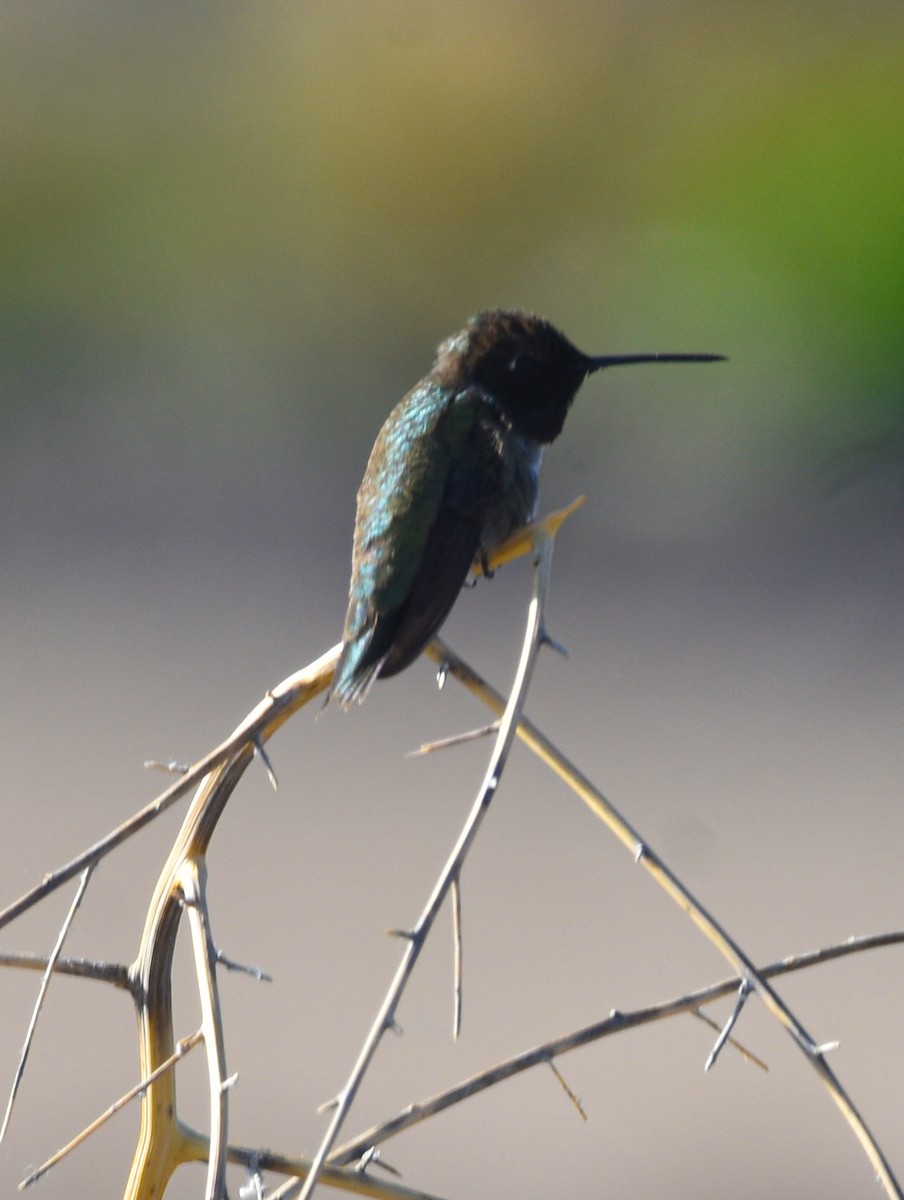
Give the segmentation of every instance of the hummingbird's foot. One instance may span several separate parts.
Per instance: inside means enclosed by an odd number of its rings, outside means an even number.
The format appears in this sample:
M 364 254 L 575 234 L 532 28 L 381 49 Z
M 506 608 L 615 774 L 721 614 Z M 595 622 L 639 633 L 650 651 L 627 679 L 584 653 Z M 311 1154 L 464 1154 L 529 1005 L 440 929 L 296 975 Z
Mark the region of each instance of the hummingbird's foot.
M 569 652 L 566 647 L 552 638 L 544 627 L 542 627 L 539 636 L 539 643 L 550 647 L 564 658 L 569 659 Z
M 473 564 L 471 572 L 466 579 L 463 586 L 470 588 L 475 587 L 480 578 L 492 579 L 495 572 L 489 566 L 489 559 L 485 551 L 481 548 Z

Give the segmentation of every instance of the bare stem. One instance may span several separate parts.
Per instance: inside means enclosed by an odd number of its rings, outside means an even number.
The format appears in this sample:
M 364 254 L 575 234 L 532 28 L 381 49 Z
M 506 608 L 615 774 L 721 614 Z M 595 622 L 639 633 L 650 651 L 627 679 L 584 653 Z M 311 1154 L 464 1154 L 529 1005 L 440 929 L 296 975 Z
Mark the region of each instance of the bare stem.
M 179 1060 L 204 1038 L 200 1030 L 180 1041 L 171 1056 L 162 1062 L 151 1077 L 143 1079 L 116 1101 L 87 1127 L 21 1182 L 18 1190 L 23 1190 L 36 1182 L 80 1144 L 95 1132 L 127 1104 L 144 1093 L 147 1088 L 159 1077 L 172 1069 Z
M 432 1097 L 407 1106 L 393 1117 L 369 1129 L 335 1149 L 329 1160 L 331 1165 L 345 1165 L 359 1160 L 369 1147 L 382 1144 L 413 1126 L 503 1081 L 541 1064 L 550 1063 L 559 1056 L 605 1038 L 658 1021 L 686 1014 L 697 1016 L 701 1006 L 739 991 L 741 979 L 735 976 L 675 998 L 639 1009 L 624 1011 L 615 1010 L 602 1020 L 541 1044 L 503 1061 Z M 759 970 L 761 976 L 772 978 L 827 963 L 836 959 L 868 950 L 904 944 L 904 930 L 850 939 L 841 944 L 784 958 Z M 739 1052 L 750 1058 L 749 1053 L 739 1047 Z
M 256 745 L 257 739 L 265 740 L 298 709 L 328 687 L 342 644 L 337 644 L 318 659 L 287 678 L 267 695 L 226 740 L 185 771 L 176 782 L 126 821 L 64 865 L 45 876 L 42 881 L 0 912 L 0 930 L 75 876 L 98 862 L 113 850 L 141 830 L 195 788 L 213 771 L 228 761 L 250 742 Z
M 4 1117 L 0 1131 L 0 1143 L 3 1140 L 10 1120 L 18 1091 L 24 1072 L 39 1015 L 43 1005 L 54 969 L 63 947 L 64 942 L 91 878 L 93 868 L 89 867 L 83 872 L 78 889 L 60 929 L 56 942 L 50 955 L 43 975 L 16 1069 Z
M 127 991 L 132 990 L 127 967 L 123 964 L 106 962 L 78 957 L 62 956 L 51 962 L 51 956 L 25 952 L 0 951 L 0 967 L 10 967 L 35 971 L 45 971 L 50 962 L 52 973 L 103 982 Z
M 191 859 L 186 861 L 180 873 L 180 881 L 189 917 L 202 1016 L 201 1027 L 207 1054 L 211 1123 L 205 1200 L 219 1200 L 224 1195 L 227 1158 L 228 1097 L 222 1015 L 216 977 L 217 954 L 210 931 L 206 891 L 206 863 Z
M 454 954 L 454 966 L 453 989 L 454 1000 L 453 1009 L 453 1038 L 458 1039 L 461 1030 L 462 996 L 463 945 L 462 940 L 461 895 L 460 880 L 456 879 L 452 881 L 451 895 L 452 903 Z
M 554 745 L 530 722 L 522 721 L 517 734 L 584 802 L 590 809 L 629 850 L 636 861 L 644 867 L 730 963 L 740 978 L 746 977 L 767 1008 L 791 1036 L 821 1079 L 860 1143 L 888 1195 L 903 1200 L 904 1196 L 888 1162 L 861 1115 L 825 1058 L 825 1047 L 813 1038 L 731 935 L 697 900 L 689 890 L 599 789 L 558 751 Z M 482 700 L 492 711 L 499 712 L 504 704 L 503 697 L 457 656 L 441 639 L 436 638 L 426 651 Z
M 454 848 L 410 937 L 406 939 L 403 957 L 347 1082 L 338 1096 L 332 1119 L 305 1180 L 289 1180 L 273 1194 L 272 1200 L 286 1200 L 293 1195 L 308 1200 L 316 1186 L 320 1172 L 344 1123 L 365 1074 L 384 1034 L 393 1024 L 397 1007 L 434 921 L 453 882 L 459 879 L 464 861 L 498 787 L 503 769 L 519 723 L 533 667 L 539 647 L 552 557 L 553 537 L 546 529 L 539 528 L 535 535 L 534 593 L 530 604 L 522 652 L 511 693 L 506 704 L 487 770 L 470 813 Z

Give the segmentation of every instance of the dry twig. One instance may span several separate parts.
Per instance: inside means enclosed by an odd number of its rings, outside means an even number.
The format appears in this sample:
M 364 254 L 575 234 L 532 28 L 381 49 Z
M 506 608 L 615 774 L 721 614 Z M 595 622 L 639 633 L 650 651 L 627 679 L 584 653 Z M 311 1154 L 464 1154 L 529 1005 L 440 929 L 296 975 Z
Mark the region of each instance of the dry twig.
M 305 1180 L 289 1180 L 274 1193 L 272 1200 L 286 1200 L 296 1195 L 305 1200 L 312 1194 L 320 1174 L 383 1035 L 393 1024 L 398 1004 L 436 917 L 453 883 L 459 881 L 463 864 L 498 787 L 520 718 L 533 668 L 540 645 L 554 540 L 554 535 L 539 525 L 533 535 L 535 549 L 534 594 L 530 605 L 521 656 L 510 696 L 504 708 L 496 740 L 484 778 L 464 827 L 419 919 L 406 941 L 403 957 L 347 1082 L 338 1096 L 332 1119 Z
M 539 546 L 535 588 L 522 655 L 511 695 L 507 702 L 438 639 L 428 648 L 443 673 L 452 672 L 501 717 L 488 771 L 467 822 L 415 928 L 403 933 L 406 944 L 398 971 L 351 1075 L 337 1101 L 329 1129 L 314 1162 L 227 1145 L 228 1092 L 222 1022 L 216 986 L 216 963 L 228 963 L 212 943 L 205 893 L 207 847 L 230 795 L 255 754 L 259 754 L 275 780 L 263 745 L 292 714 L 328 687 L 340 649 L 338 645 L 271 691 L 227 740 L 184 773 L 171 787 L 117 829 L 45 879 L 0 914 L 0 929 L 77 874 L 84 872 L 195 787 L 195 796 L 156 885 L 147 916 L 138 955 L 131 968 L 59 958 L 69 918 L 50 957 L 0 954 L 0 963 L 45 970 L 42 994 L 52 973 L 69 973 L 112 982 L 131 991 L 139 1017 L 141 1083 L 42 1168 L 41 1173 L 131 1097 L 141 1095 L 141 1129 L 125 1194 L 127 1200 L 161 1196 L 176 1166 L 189 1161 L 208 1161 L 207 1198 L 217 1200 L 223 1193 L 226 1161 L 240 1163 L 253 1173 L 266 1168 L 294 1176 L 272 1197 L 311 1193 L 319 1177 L 331 1185 L 369 1195 L 414 1198 L 424 1195 L 396 1184 L 376 1182 L 346 1164 L 368 1161 L 378 1143 L 508 1076 L 595 1039 L 680 1012 L 697 1013 L 702 1004 L 745 985 L 755 990 L 807 1055 L 858 1136 L 889 1196 L 903 1195 L 871 1135 L 823 1058 L 828 1046 L 818 1046 L 770 986 L 771 977 L 873 946 L 902 941 L 904 934 L 886 934 L 758 969 L 600 792 L 520 714 L 539 643 L 544 642 L 544 604 L 554 533 L 579 502 L 516 536 L 488 565 L 492 567 Z M 583 799 L 732 963 L 738 977 L 681 999 L 629 1014 L 612 1013 L 605 1021 L 517 1056 L 333 1149 L 336 1137 L 384 1031 L 394 1026 L 396 1007 L 437 913 L 450 889 L 455 906 L 463 861 L 495 792 L 515 733 Z M 188 911 L 201 1001 L 213 1116 L 210 1138 L 188 1128 L 178 1117 L 173 1066 L 188 1045 L 202 1038 L 200 1032 L 176 1045 L 173 1028 L 171 967 L 175 939 L 183 911 Z M 455 1029 L 460 1021 L 460 932 L 456 934 Z M 718 1053 L 740 1011 L 740 1000 L 711 1057 Z
M 0 1143 L 6 1133 L 25 1068 L 40 1012 L 44 1002 L 52 975 L 63 948 L 63 944 L 89 884 L 93 867 L 89 867 L 83 872 L 78 889 L 59 931 L 56 942 L 47 962 L 15 1072 L 8 1101 L 0 1131 Z
M 525 719 L 518 728 L 518 735 L 584 802 L 590 809 L 631 852 L 636 862 L 640 863 L 691 919 L 734 968 L 740 978 L 746 978 L 772 1014 L 792 1037 L 823 1082 L 860 1143 L 888 1195 L 903 1200 L 904 1196 L 887 1160 L 858 1110 L 824 1057 L 836 1043 L 817 1043 L 731 935 L 697 900 L 684 884 L 615 807 L 535 726 Z M 441 639 L 436 638 L 426 651 L 495 712 L 501 711 L 505 703 L 504 698 L 456 655 Z

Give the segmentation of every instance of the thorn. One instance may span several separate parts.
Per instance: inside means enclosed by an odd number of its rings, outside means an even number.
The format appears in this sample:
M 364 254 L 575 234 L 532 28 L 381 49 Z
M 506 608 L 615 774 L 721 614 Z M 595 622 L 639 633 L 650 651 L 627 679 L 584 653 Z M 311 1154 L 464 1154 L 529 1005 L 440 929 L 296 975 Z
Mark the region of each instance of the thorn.
M 144 769 L 149 770 L 158 770 L 172 774 L 186 774 L 190 769 L 188 765 L 172 760 L 168 762 L 164 762 L 156 760 L 145 760 L 143 764 Z
M 544 626 L 540 631 L 539 638 L 540 645 L 548 646 L 556 652 L 567 661 L 570 657 L 568 649 L 562 644 L 553 639 L 547 632 Z
M 811 1053 L 815 1056 L 820 1056 L 838 1049 L 840 1045 L 840 1041 L 836 1040 L 811 1047 Z
M 386 1023 L 385 1028 L 390 1031 L 401 1037 L 404 1033 L 403 1027 L 399 1024 L 395 1018 L 390 1018 Z
M 382 1161 L 381 1153 L 378 1147 L 374 1146 L 370 1146 L 361 1156 L 354 1168 L 355 1173 L 363 1175 L 371 1165 L 378 1166 L 383 1170 L 397 1177 L 401 1177 L 401 1172 L 388 1164 Z
M 450 663 L 445 659 L 439 666 L 436 673 L 436 682 L 437 690 L 442 691 L 445 685 L 450 669 Z
M 453 1039 L 457 1041 L 460 1037 L 462 1017 L 462 984 L 463 950 L 461 901 L 461 884 L 460 877 L 457 873 L 452 880 L 451 888 L 453 938 L 454 949 L 453 960 Z
M 263 1176 L 260 1171 L 256 1155 L 252 1155 L 247 1167 L 246 1182 L 239 1187 L 239 1200 L 264 1200 L 266 1190 Z
M 547 1062 L 566 1094 L 584 1121 L 588 1121 L 588 1116 L 579 1098 L 572 1090 L 555 1064 L 552 1058 L 546 1058 Z
M 225 1092 L 231 1089 L 238 1081 L 239 1077 L 238 1073 L 234 1073 L 233 1075 L 224 1080 L 221 1085 L 221 1092 Z
M 400 928 L 391 928 L 386 930 L 387 935 L 391 937 L 395 937 L 411 941 L 414 941 L 416 936 L 414 931 Z
M 463 733 L 454 735 L 431 742 L 425 743 L 415 750 L 408 752 L 404 757 L 411 758 L 420 757 L 464 743 L 497 733 L 500 723 L 496 721 L 488 725 Z
M 355 1173 L 360 1174 L 365 1174 L 369 1166 L 379 1158 L 379 1152 L 377 1146 L 371 1145 L 364 1152 L 359 1159 L 354 1168 Z
M 634 859 L 635 863 L 639 863 L 646 856 L 646 847 L 644 843 L 638 842 L 635 847 L 634 852 Z
M 237 962 L 231 959 L 222 951 L 217 949 L 215 954 L 216 962 L 224 967 L 228 970 L 248 974 L 259 981 L 272 982 L 272 976 L 261 968 L 256 966 L 243 964 Z
M 705 1064 L 704 1069 L 707 1072 L 712 1068 L 729 1038 L 731 1032 L 741 1013 L 743 1007 L 752 990 L 752 986 L 749 979 L 745 976 L 741 983 L 733 1010 L 719 1035 Z
M 315 1111 L 319 1115 L 321 1115 L 334 1110 L 339 1107 L 340 1100 L 338 1096 L 334 1097 L 318 1106 Z
M 743 1058 L 745 1062 L 749 1063 L 768 1073 L 769 1067 L 767 1063 L 756 1055 L 734 1037 L 729 1037 L 728 1042 Z M 708 1026 L 718 1034 L 721 1027 L 700 1009 L 700 1008 L 690 1010 L 691 1014 Z
M 258 735 L 253 738 L 256 754 L 260 757 L 265 766 L 269 780 L 274 791 L 278 791 L 278 781 L 274 771 L 273 767 L 262 740 Z

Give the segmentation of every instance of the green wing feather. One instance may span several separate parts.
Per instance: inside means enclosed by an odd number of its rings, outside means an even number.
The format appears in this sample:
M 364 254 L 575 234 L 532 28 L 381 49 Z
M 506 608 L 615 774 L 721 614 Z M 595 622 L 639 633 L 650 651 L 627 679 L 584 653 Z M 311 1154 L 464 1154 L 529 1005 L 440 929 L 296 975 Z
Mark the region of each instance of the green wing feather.
M 378 435 L 359 491 L 349 603 L 342 652 L 331 691 L 344 706 L 363 698 L 377 673 L 387 677 L 406 667 L 433 637 L 454 603 L 479 548 L 483 497 L 492 485 L 494 462 L 485 420 L 486 400 L 475 390 L 451 397 L 430 381 L 414 389 L 393 412 Z

